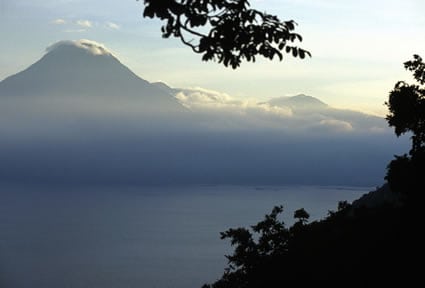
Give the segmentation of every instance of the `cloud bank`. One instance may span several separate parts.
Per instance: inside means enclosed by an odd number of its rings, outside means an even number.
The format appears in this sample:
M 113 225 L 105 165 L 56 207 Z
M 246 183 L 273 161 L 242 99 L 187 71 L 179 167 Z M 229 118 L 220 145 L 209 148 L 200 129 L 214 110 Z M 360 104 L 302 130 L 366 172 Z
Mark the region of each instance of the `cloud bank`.
M 345 132 L 352 131 L 353 129 L 352 125 L 348 122 L 340 120 L 332 119 L 325 119 L 320 121 L 320 125 L 328 128 L 337 130 L 338 131 Z
M 176 94 L 176 98 L 185 106 L 192 110 L 205 109 L 217 110 L 214 112 L 227 111 L 231 113 L 242 115 L 249 113 L 262 113 L 267 114 L 268 112 L 271 116 L 275 116 L 285 118 L 292 116 L 292 110 L 288 107 L 281 107 L 273 106 L 267 103 L 258 103 L 257 101 L 241 100 L 233 98 L 227 94 L 211 90 L 200 88 L 191 88 L 187 89 L 184 89 L 180 92 Z
M 315 98 L 303 95 L 300 97 L 302 101 L 299 108 L 295 107 L 293 102 L 290 102 L 286 105 L 278 98 L 265 102 L 258 102 L 254 100 L 243 100 L 237 99 L 225 93 L 199 88 L 191 88 L 187 89 L 181 89 L 175 92 L 175 96 L 181 104 L 188 108 L 193 112 L 203 116 L 207 121 L 209 127 L 213 127 L 217 129 L 226 129 L 243 128 L 247 129 L 258 128 L 269 128 L 291 132 L 328 133 L 371 133 L 375 134 L 390 133 L 385 121 L 381 118 L 368 115 L 354 111 L 334 109 L 324 104 L 316 108 L 307 106 L 310 104 L 305 102 L 305 98 L 310 98 L 313 104 L 317 103 L 322 103 Z
M 393 155 L 406 150 L 391 133 L 356 134 L 355 121 L 349 122 L 319 115 L 300 116 L 294 111 L 268 104 L 260 104 L 235 100 L 228 95 L 202 89 L 188 89 L 178 94 L 178 99 L 190 107 L 186 119 L 180 119 L 175 115 L 156 114 L 156 118 L 146 117 L 143 102 L 131 97 L 106 96 L 57 98 L 18 99 L 14 98 L 0 99 L 0 131 L 6 141 L 0 141 L 0 156 L 3 164 L 0 170 L 0 183 L 32 183 L 46 185 L 163 185 L 209 184 L 266 185 L 294 184 L 317 185 L 380 185 L 383 180 L 386 165 Z

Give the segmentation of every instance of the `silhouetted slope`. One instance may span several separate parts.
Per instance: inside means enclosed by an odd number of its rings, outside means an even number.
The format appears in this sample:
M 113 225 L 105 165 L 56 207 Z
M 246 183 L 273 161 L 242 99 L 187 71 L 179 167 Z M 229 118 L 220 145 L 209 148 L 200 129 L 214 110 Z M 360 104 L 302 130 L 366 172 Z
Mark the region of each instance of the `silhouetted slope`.
M 355 208 L 361 208 L 363 207 L 372 208 L 386 205 L 397 206 L 401 205 L 402 200 L 401 195 L 397 193 L 392 191 L 387 183 L 380 187 L 375 190 L 365 194 L 358 199 L 352 202 L 352 206 Z
M 323 220 L 307 223 L 308 213 L 304 214 L 304 220 L 294 214 L 298 221 L 288 229 L 277 217 L 276 211 L 282 212 L 283 207 L 277 207 L 259 223 L 248 228 L 233 228 L 221 233 L 223 239 L 228 238 L 235 248 L 233 253 L 228 256 L 229 264 L 221 279 L 210 285 L 203 286 L 203 288 L 228 288 L 245 287 L 249 288 L 272 287 L 284 287 L 283 283 L 293 283 L 293 286 L 308 287 L 314 282 L 314 286 L 321 287 L 396 287 L 416 287 L 422 280 L 422 270 L 421 261 L 424 250 L 423 216 L 419 204 L 410 205 L 408 201 L 394 205 L 382 202 L 359 207 L 343 202 L 339 203 L 337 211 L 330 211 L 328 216 Z

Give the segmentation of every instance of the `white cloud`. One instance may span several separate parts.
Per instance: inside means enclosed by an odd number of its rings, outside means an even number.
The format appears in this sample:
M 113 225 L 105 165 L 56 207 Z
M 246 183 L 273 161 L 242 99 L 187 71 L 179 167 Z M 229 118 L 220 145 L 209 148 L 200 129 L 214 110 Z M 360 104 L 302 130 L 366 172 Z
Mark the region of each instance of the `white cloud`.
M 111 29 L 118 30 L 120 29 L 120 26 L 118 24 L 111 22 L 107 22 L 106 24 L 106 28 L 107 27 Z
M 93 27 L 93 23 L 91 21 L 87 20 L 80 20 L 76 21 L 76 23 L 77 25 L 82 27 L 89 28 Z
M 294 132 L 308 131 L 308 133 L 316 134 L 327 133 L 370 133 L 377 134 L 388 133 L 387 123 L 381 118 L 359 112 L 348 110 L 343 110 L 328 108 L 321 110 L 311 110 L 307 109 L 301 110 L 282 105 L 276 106 L 269 102 L 260 102 L 257 100 L 244 100 L 233 97 L 228 94 L 196 87 L 196 88 L 181 89 L 175 96 L 180 103 L 204 119 L 204 125 L 216 129 L 270 129 L 276 129 L 281 131 Z
M 332 119 L 325 119 L 320 121 L 320 126 L 328 128 L 332 130 L 334 130 L 342 132 L 348 132 L 353 130 L 353 129 L 352 125 L 348 122 L 340 120 Z
M 188 88 L 183 90 L 175 96 L 183 104 L 189 107 L 198 106 L 217 106 L 228 105 L 233 104 L 232 98 L 228 94 L 196 87 L 197 88 Z
M 105 47 L 105 45 L 91 40 L 83 39 L 79 39 L 81 40 L 63 40 L 55 43 L 46 48 L 46 52 L 49 52 L 54 50 L 62 46 L 74 46 L 85 49 L 94 55 L 113 55 L 113 54 L 110 50 Z
M 288 107 L 281 107 L 273 106 L 267 103 L 259 103 L 255 101 L 244 100 L 244 101 L 230 97 L 228 94 L 201 88 L 190 88 L 183 90 L 176 95 L 176 98 L 185 106 L 194 111 L 199 110 L 213 110 L 216 112 L 223 112 L 242 115 L 250 115 L 250 116 L 262 114 L 265 116 L 273 116 L 282 118 L 286 118 L 292 116 L 292 110 Z
M 266 113 L 268 113 L 284 118 L 288 117 L 293 116 L 293 113 L 291 108 L 282 106 L 282 107 L 275 106 L 271 105 L 268 103 L 260 103 L 262 104 L 257 104 L 255 107 L 258 109 L 260 109 Z
M 57 25 L 62 25 L 67 23 L 67 21 L 63 19 L 59 18 L 54 20 L 50 23 Z
M 242 100 L 234 98 L 225 93 L 199 88 L 190 88 L 188 89 L 183 89 L 175 96 L 179 101 L 182 104 L 198 115 L 202 119 L 201 124 L 209 129 L 218 130 L 230 130 L 234 129 L 238 130 L 275 129 L 284 129 L 286 125 L 284 125 L 292 116 L 292 110 L 287 107 L 279 107 L 273 106 L 268 103 L 259 103 L 253 100 Z

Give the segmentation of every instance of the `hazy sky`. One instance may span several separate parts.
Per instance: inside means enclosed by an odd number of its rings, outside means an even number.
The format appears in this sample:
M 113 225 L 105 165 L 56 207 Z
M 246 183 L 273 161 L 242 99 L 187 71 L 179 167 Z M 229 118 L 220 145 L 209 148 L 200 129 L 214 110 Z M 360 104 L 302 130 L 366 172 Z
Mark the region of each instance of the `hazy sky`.
M 246 63 L 236 71 L 214 63 L 201 62 L 200 57 L 176 40 L 165 40 L 161 38 L 159 21 L 142 18 L 143 2 L 132 0 L 0 0 L 0 33 L 1 37 L 0 64 L 0 80 L 20 71 L 40 58 L 44 53 L 46 47 L 57 41 L 67 39 L 90 39 L 104 44 L 115 53 L 122 62 L 147 81 L 163 81 L 174 87 L 199 87 L 224 92 L 236 98 L 266 100 L 273 97 L 303 93 L 314 96 L 333 106 L 356 109 L 385 115 L 385 108 L 383 104 L 396 81 L 410 78 L 401 64 L 416 53 L 425 56 L 425 0 L 251 0 L 252 7 L 277 15 L 283 20 L 293 19 L 299 24 L 298 31 L 304 38 L 302 47 L 311 51 L 314 57 L 306 60 L 292 59 L 288 56 L 283 62 L 258 61 L 254 64 Z

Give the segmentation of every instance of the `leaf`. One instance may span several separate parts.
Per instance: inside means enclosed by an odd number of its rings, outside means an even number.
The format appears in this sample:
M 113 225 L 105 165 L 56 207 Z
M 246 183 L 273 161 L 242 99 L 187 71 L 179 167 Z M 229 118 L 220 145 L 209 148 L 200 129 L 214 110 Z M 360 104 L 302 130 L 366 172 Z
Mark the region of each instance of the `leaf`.
M 155 11 L 150 7 L 152 6 L 147 6 L 144 11 L 143 13 L 143 17 L 153 18 L 155 14 Z
M 286 21 L 285 23 L 289 30 L 294 30 L 295 28 L 294 21 L 290 20 L 292 21 Z
M 281 53 L 278 51 L 276 51 L 276 53 L 278 56 L 280 61 L 284 60 L 283 59 L 283 57 L 282 53 Z
M 298 51 L 296 47 L 293 47 L 292 50 L 292 54 L 294 58 L 295 56 L 295 59 L 298 55 Z

